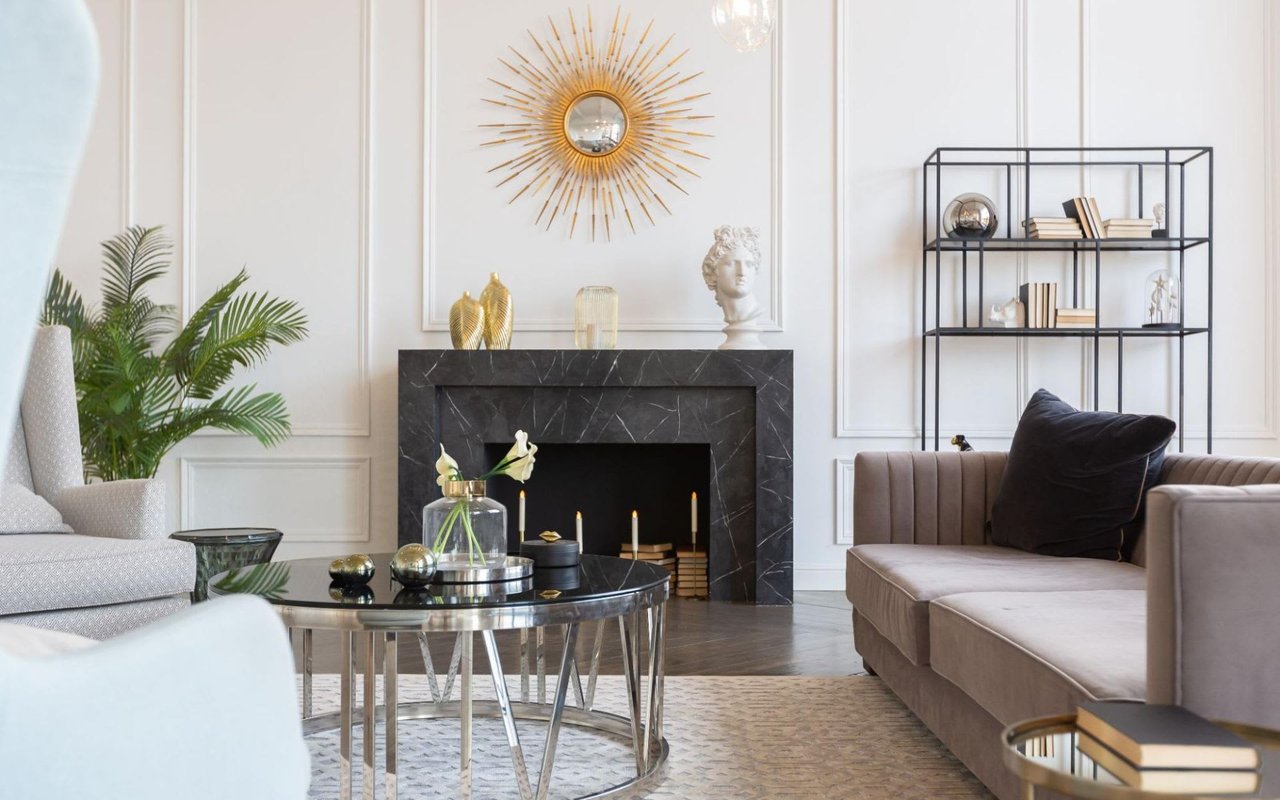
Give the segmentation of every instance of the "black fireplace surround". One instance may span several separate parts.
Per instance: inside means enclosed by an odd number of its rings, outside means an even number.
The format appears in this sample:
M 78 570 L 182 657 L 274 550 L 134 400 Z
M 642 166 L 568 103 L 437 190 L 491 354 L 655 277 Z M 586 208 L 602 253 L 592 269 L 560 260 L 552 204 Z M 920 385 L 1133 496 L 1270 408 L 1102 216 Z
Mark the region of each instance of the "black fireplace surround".
M 468 476 L 484 471 L 486 444 L 509 442 L 517 429 L 524 429 L 534 443 L 643 443 L 704 444 L 709 447 L 710 598 L 776 605 L 791 604 L 793 591 L 792 422 L 793 353 L 785 350 L 725 351 L 655 350 L 577 351 L 554 350 L 466 351 L 439 350 L 400 350 L 399 355 L 398 543 L 421 541 L 421 508 L 439 496 L 434 465 L 442 443 Z

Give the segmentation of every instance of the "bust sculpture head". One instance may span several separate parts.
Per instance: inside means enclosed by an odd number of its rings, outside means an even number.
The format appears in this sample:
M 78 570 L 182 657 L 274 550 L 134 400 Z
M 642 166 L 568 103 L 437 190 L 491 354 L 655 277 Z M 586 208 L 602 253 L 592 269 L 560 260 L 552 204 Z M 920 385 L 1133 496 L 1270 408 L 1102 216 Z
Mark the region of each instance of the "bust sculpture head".
M 760 309 L 753 292 L 761 261 L 759 234 L 755 227 L 736 228 L 731 226 L 721 226 L 714 231 L 715 242 L 708 252 L 702 264 L 702 274 L 707 287 L 715 293 L 716 302 L 723 310 L 727 323 L 749 321 L 760 314 Z

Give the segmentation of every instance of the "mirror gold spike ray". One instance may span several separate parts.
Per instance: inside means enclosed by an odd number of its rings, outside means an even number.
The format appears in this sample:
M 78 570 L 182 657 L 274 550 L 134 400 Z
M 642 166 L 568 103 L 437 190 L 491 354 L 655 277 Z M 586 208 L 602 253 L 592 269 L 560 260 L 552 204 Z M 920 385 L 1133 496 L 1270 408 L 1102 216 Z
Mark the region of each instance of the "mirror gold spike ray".
M 503 75 L 488 80 L 497 93 L 484 101 L 512 115 L 512 121 L 481 124 L 495 135 L 482 146 L 517 149 L 489 172 L 501 176 L 496 186 L 511 192 L 509 204 L 528 197 L 537 205 L 535 224 L 548 230 L 559 221 L 571 238 L 580 231 L 594 241 L 608 241 L 620 226 L 634 233 L 638 221 L 653 225 L 656 211 L 672 213 L 662 193 L 672 190 L 688 195 L 685 182 L 700 175 L 689 165 L 709 158 L 697 149 L 699 141 L 712 136 L 698 128 L 713 116 L 695 113 L 697 103 L 709 94 L 688 87 L 704 73 L 683 71 L 682 64 L 688 50 L 673 54 L 674 35 L 661 39 L 653 33 L 653 20 L 636 35 L 630 13 L 617 8 L 608 27 L 597 30 L 597 23 L 589 6 L 581 17 L 569 9 L 566 21 L 559 25 L 548 15 L 542 36 L 530 29 L 524 50 L 511 45 L 499 60 Z

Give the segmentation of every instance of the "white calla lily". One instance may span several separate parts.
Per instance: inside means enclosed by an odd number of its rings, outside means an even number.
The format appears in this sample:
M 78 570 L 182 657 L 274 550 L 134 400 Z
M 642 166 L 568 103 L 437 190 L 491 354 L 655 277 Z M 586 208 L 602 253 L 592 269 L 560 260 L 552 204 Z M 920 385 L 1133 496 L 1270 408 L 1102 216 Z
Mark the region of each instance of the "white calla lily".
M 460 479 L 460 469 L 458 464 L 455 459 L 448 455 L 442 444 L 441 447 L 441 454 L 435 464 L 438 475 L 436 482 L 439 487 L 443 488 L 448 481 L 456 480 Z
M 531 476 L 536 458 L 537 444 L 528 444 L 528 434 L 521 429 L 515 433 L 515 442 L 512 447 L 489 476 L 505 475 L 522 483 L 528 480 Z

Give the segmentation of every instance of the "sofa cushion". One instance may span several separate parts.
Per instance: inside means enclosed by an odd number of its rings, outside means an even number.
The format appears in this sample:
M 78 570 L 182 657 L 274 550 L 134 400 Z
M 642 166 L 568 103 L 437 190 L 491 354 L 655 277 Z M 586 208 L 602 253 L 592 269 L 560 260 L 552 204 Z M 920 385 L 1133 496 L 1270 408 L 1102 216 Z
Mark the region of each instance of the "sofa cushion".
M 929 602 L 956 593 L 992 591 L 1027 592 L 1105 589 L 1144 589 L 1146 572 L 1135 565 L 1091 559 L 1044 556 L 998 546 L 941 546 L 902 544 L 871 544 L 854 546 L 848 550 L 846 576 L 848 596 L 858 614 L 863 615 L 915 665 L 930 664 Z
M 1144 700 L 1146 680 L 1146 593 L 1143 589 L 1045 592 L 983 592 L 953 595 L 934 601 L 929 615 L 931 666 L 1004 724 L 1032 717 L 1071 712 L 1084 700 Z
M 1160 473 L 1165 450 L 1177 426 L 1172 420 L 1161 416 L 1078 411 L 1042 388 L 1033 395 L 1017 425 L 1000 486 L 990 512 L 991 542 L 1040 554 L 1060 556 L 1087 556 L 1117 561 L 1130 554 L 1139 532 L 1145 492 L 1153 486 Z
M 71 528 L 64 521 L 58 510 L 47 501 L 20 483 L 0 483 L 0 534 L 51 533 L 71 533 Z
M 195 557 L 193 544 L 168 539 L 148 540 L 128 540 L 65 534 L 32 534 L 0 536 L 0 615 L 104 605 L 163 597 L 191 591 L 195 580 Z

